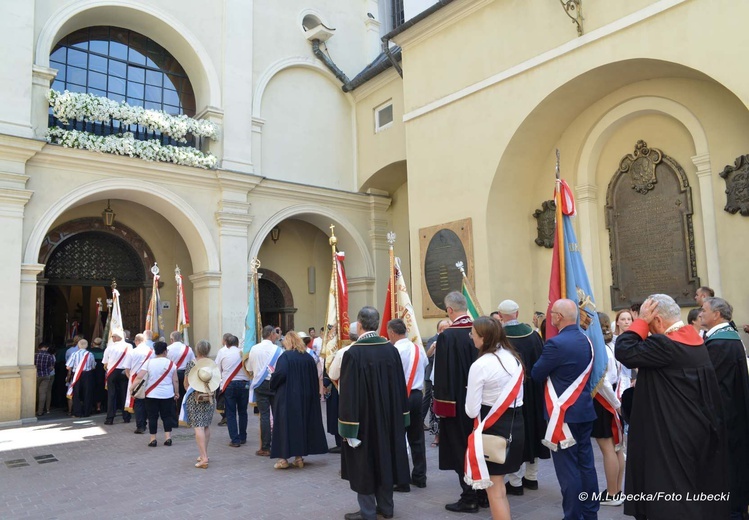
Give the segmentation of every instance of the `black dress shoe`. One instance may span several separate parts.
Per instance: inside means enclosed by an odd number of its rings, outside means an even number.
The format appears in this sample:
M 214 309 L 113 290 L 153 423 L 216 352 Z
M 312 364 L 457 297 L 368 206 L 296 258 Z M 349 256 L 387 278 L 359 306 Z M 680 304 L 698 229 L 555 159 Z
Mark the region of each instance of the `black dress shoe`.
M 386 519 L 392 519 L 394 515 L 392 513 L 390 514 L 385 514 L 378 506 L 376 509 L 376 514 Z
M 523 487 L 528 489 L 531 490 L 538 490 L 538 481 L 536 480 L 530 480 L 523 477 L 522 479 L 522 483 Z
M 164 446 L 172 446 L 172 439 L 170 438 L 171 439 L 166 439 L 163 443 Z
M 158 441 L 154 440 L 150 442 L 149 441 L 148 447 L 155 447 L 157 446 L 157 442 Z
M 104 425 L 113 425 L 113 420 L 111 419 L 107 419 L 106 421 L 105 419 Z
M 240 447 L 241 445 L 240 443 L 230 442 L 229 445 L 231 447 Z
M 400 484 L 402 485 L 398 485 L 394 486 L 393 490 L 396 492 L 406 493 L 410 492 L 410 485 L 408 484 Z
M 245 438 L 244 440 L 240 440 L 240 444 L 246 444 L 247 442 L 247 441 Z
M 337 454 L 341 453 L 342 449 L 341 446 L 336 446 L 329 449 L 328 452 L 333 454 Z
M 131 419 L 124 419 L 124 423 L 126 423 L 126 424 L 131 422 Z
M 417 481 L 413 479 L 411 479 L 411 485 L 413 485 L 419 488 L 426 488 L 426 481 Z
M 457 502 L 452 504 L 445 505 L 445 509 L 452 512 L 467 513 L 476 513 L 479 511 L 479 507 L 477 503 L 470 504 L 463 501 L 462 499 Z
M 489 500 L 487 496 L 483 495 L 478 497 L 478 504 L 480 508 L 489 508 L 490 506 Z
M 520 486 L 515 486 L 511 485 L 508 480 L 505 485 L 506 485 L 506 493 L 509 495 L 521 496 L 524 494 L 524 490 L 522 485 Z
M 344 519 L 347 520 L 364 520 L 364 518 L 361 513 L 361 511 L 359 511 L 352 513 L 348 513 L 344 515 Z
M 138 428 L 133 432 L 136 434 L 144 434 L 146 430 Z

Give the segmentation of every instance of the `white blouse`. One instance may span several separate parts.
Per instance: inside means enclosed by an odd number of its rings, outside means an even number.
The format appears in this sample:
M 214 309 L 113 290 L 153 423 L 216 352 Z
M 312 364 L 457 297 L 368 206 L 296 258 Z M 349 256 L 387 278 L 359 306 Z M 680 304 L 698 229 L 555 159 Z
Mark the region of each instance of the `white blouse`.
M 505 386 L 511 384 L 512 378 L 512 373 L 518 365 L 518 361 L 513 354 L 501 347 L 495 354 L 485 354 L 479 357 L 471 366 L 469 371 L 465 407 L 466 414 L 472 418 L 479 416 L 482 405 L 493 406 L 500 395 Z M 523 388 L 521 385 L 516 401 L 512 403 L 509 407 L 520 407 L 523 403 Z

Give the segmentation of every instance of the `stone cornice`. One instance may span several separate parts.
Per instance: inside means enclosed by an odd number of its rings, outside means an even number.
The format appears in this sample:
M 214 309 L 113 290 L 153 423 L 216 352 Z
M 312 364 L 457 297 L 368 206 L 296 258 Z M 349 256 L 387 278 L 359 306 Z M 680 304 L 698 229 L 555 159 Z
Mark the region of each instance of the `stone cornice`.
M 202 272 L 187 276 L 192 283 L 194 289 L 215 288 L 220 287 L 221 277 L 221 272 L 209 271 Z
M 8 189 L 0 188 L 0 216 L 14 218 L 23 218 L 25 205 L 30 199 L 33 194 L 32 190 Z
M 21 264 L 21 279 L 22 283 L 37 283 L 37 276 L 43 272 L 46 264 Z
M 275 198 L 297 200 L 323 200 L 338 207 L 346 207 L 352 209 L 364 211 L 370 211 L 373 201 L 376 200 L 378 204 L 390 205 L 391 199 L 383 196 L 365 194 L 354 192 L 349 192 L 272 180 L 265 179 L 253 190 L 252 195 L 265 196 L 271 196 Z
M 5 172 L 19 174 L 25 174 L 25 165 L 27 161 L 33 157 L 43 149 L 46 143 L 40 140 L 17 137 L 8 135 L 0 134 L 0 168 Z
M 32 65 L 32 80 L 33 84 L 43 87 L 48 89 L 58 73 L 57 69 L 35 65 Z
M 706 175 L 707 176 L 711 176 L 711 166 L 710 153 L 690 157 L 693 163 L 697 168 L 697 172 L 696 173 L 698 177 Z
M 455 23 L 476 11 L 493 2 L 495 0 L 456 0 L 429 16 L 412 27 L 397 35 L 393 39 L 404 51 L 413 46 L 429 38 L 433 35 L 447 27 Z

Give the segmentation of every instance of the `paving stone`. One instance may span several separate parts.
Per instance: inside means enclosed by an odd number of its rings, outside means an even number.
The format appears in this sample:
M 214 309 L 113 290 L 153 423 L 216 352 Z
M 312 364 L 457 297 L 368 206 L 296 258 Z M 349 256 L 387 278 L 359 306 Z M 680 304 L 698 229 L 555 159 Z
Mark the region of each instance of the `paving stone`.
M 0 515 L 3 520 L 30 518 L 77 520 L 112 518 L 144 520 L 170 518 L 281 520 L 302 518 L 341 519 L 344 514 L 358 509 L 355 493 L 337 475 L 340 465 L 340 455 L 327 454 L 305 458 L 304 469 L 275 470 L 271 459 L 253 455 L 259 447 L 258 418 L 250 415 L 248 443 L 240 448 L 230 448 L 227 428 L 215 426 L 220 417 L 215 417 L 209 448 L 210 466 L 206 471 L 194 468 L 197 449 L 191 430 L 184 428 L 173 430 L 173 447 L 161 446 L 164 437 L 161 424 L 156 448 L 148 448 L 149 434 L 135 436 L 133 423 L 125 424 L 118 418 L 113 426 L 104 426 L 104 415 L 74 420 L 61 414 L 47 416 L 36 424 L 0 431 Z M 477 514 L 456 514 L 445 511 L 444 504 L 458 500 L 459 490 L 456 473 L 438 470 L 438 448 L 429 447 L 433 437 L 427 434 L 428 488 L 412 488 L 411 493 L 395 493 L 395 519 L 490 520 L 490 511 L 484 508 Z M 513 518 L 523 520 L 548 520 L 562 517 L 561 496 L 551 460 L 543 460 L 539 466 L 539 490 L 509 497 Z M 620 520 L 625 518 L 621 508 L 601 507 L 600 520 Z M 605 489 L 599 450 L 594 446 L 600 488 Z M 29 466 L 7 467 L 7 462 L 23 458 Z M 40 465 L 35 457 L 51 456 L 58 461 Z

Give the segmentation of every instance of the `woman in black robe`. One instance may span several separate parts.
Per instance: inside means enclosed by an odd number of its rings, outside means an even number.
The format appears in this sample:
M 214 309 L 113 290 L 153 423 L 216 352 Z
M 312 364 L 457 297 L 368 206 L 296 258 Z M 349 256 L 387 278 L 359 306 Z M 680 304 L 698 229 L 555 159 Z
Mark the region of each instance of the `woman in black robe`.
M 307 352 L 302 340 L 296 332 L 290 331 L 284 336 L 283 345 L 286 350 L 278 359 L 270 384 L 275 395 L 272 405 L 274 424 L 272 434 L 271 457 L 280 459 L 273 465 L 277 469 L 285 469 L 289 467 L 288 459 L 294 455 L 293 465 L 299 468 L 304 466 L 303 456 L 327 453 L 328 449 L 322 419 L 317 368 L 314 360 Z

